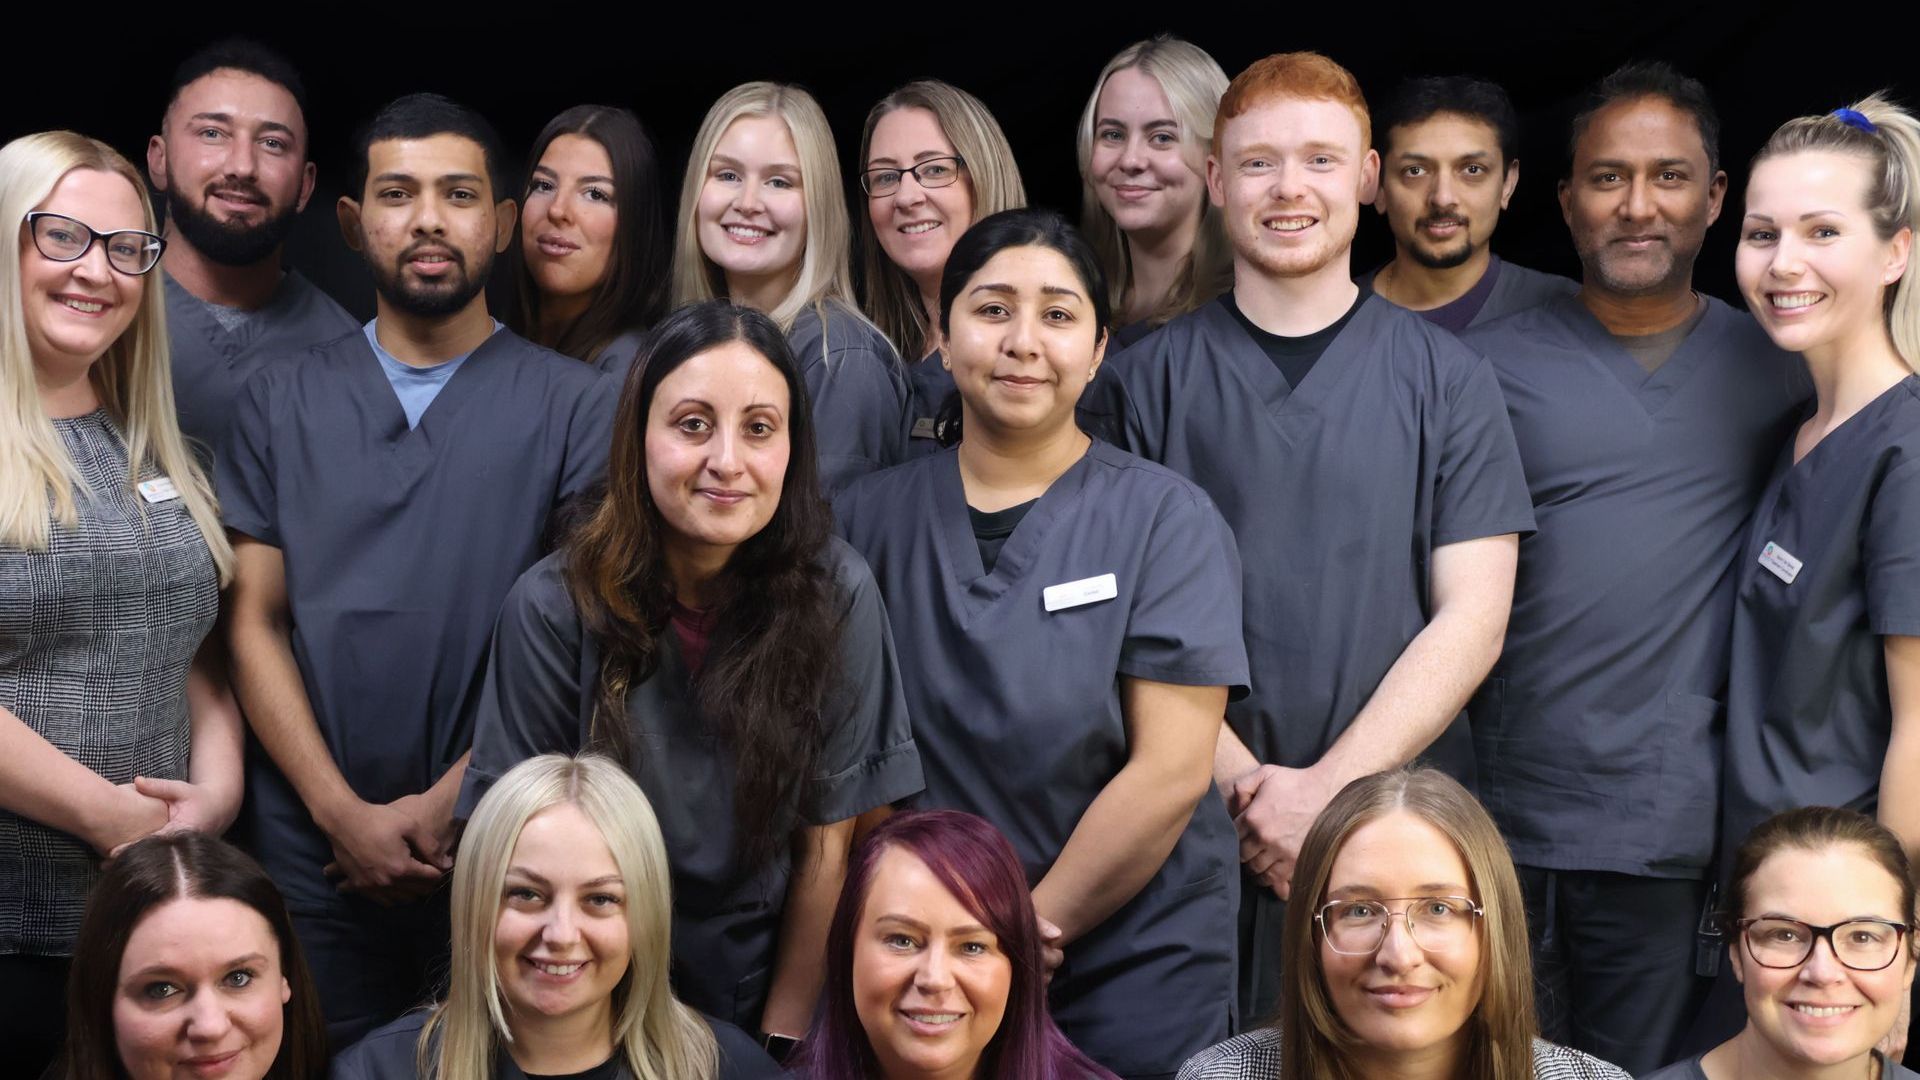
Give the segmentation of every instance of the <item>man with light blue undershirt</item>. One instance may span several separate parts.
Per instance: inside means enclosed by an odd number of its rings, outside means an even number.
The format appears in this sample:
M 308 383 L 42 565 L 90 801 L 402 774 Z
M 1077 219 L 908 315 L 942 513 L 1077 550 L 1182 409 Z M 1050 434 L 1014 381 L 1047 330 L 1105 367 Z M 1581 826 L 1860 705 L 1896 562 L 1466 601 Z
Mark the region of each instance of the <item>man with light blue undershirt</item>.
M 262 751 L 249 758 L 243 833 L 284 894 L 314 975 L 334 1046 L 344 1046 L 429 996 L 448 943 L 445 876 L 451 864 L 451 815 L 467 757 L 487 645 L 506 590 L 541 554 L 550 516 L 559 502 L 592 486 L 604 470 L 617 385 L 592 367 L 529 343 L 491 318 L 483 289 L 495 257 L 511 241 L 516 216 L 491 128 L 476 113 L 434 95 L 410 95 L 385 107 L 360 137 L 356 179 L 337 207 L 346 242 L 366 258 L 377 289 L 377 319 L 296 358 L 267 366 L 244 385 L 217 472 L 223 517 L 235 539 L 236 571 L 228 607 L 236 691 Z

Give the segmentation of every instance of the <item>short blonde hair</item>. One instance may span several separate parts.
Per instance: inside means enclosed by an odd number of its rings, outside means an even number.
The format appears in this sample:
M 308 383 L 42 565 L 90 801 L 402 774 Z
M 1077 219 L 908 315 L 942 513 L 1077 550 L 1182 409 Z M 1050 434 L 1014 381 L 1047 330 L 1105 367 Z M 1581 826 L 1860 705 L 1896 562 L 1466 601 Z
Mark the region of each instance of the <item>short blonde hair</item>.
M 803 309 L 829 299 L 854 307 L 850 270 L 850 227 L 836 148 L 830 125 L 818 102 L 802 87 L 768 81 L 753 81 L 737 86 L 718 99 L 708 111 L 695 138 L 683 181 L 675 239 L 672 278 L 674 307 L 726 295 L 724 276 L 700 248 L 696 215 L 698 202 L 716 146 L 734 122 L 744 117 L 774 117 L 785 125 L 796 149 L 808 232 L 798 277 L 791 292 L 768 314 L 785 333 Z
M 433 1011 L 416 1045 L 418 1074 L 438 1080 L 461 1080 L 492 1075 L 494 1056 L 501 1042 L 511 1040 L 493 942 L 507 870 L 523 828 L 537 813 L 565 803 L 577 807 L 601 832 L 625 886 L 631 959 L 626 975 L 613 992 L 613 1038 L 635 1080 L 663 1080 L 714 1075 L 718 1049 L 710 1026 L 693 1010 L 675 999 L 667 982 L 671 947 L 671 906 L 669 864 L 661 831 L 646 796 L 623 767 L 603 756 L 548 754 L 525 760 L 501 777 L 478 803 L 460 841 L 451 890 L 452 963 L 447 996 Z
M 1204 49 L 1178 38 L 1163 34 L 1128 46 L 1113 58 L 1102 71 L 1082 113 L 1077 136 L 1077 152 L 1082 185 L 1082 233 L 1092 245 L 1106 273 L 1112 305 L 1118 312 L 1133 281 L 1132 261 L 1126 237 L 1100 201 L 1090 169 L 1100 95 L 1113 74 L 1134 68 L 1154 79 L 1166 95 L 1183 142 L 1204 157 L 1211 150 L 1217 108 L 1229 82 L 1222 68 Z M 1202 192 L 1199 229 L 1185 265 L 1162 304 L 1146 318 L 1153 326 L 1195 309 L 1231 286 L 1232 257 L 1221 213 Z
M 1351 835 L 1361 826 L 1397 811 L 1427 822 L 1449 838 L 1463 859 L 1484 914 L 1480 937 L 1480 999 L 1469 1018 L 1470 1042 L 1464 1074 L 1480 1080 L 1532 1080 L 1532 1043 L 1537 1031 L 1524 903 L 1509 850 L 1486 810 L 1456 781 L 1431 767 L 1406 767 L 1357 779 L 1341 790 L 1315 820 L 1301 846 L 1283 929 L 1282 1005 L 1278 1020 L 1286 1040 L 1279 1080 L 1357 1080 L 1352 1051 L 1359 1043 L 1332 1005 L 1322 972 L 1314 918 L 1325 899 L 1334 860 Z
M 0 542 L 28 550 L 44 550 L 49 542 L 49 518 L 70 529 L 78 524 L 74 491 L 88 488 L 42 407 L 26 327 L 21 269 L 22 259 L 40 257 L 29 243 L 16 255 L 0 258 L 0 414 Z M 203 536 L 223 584 L 229 579 L 234 558 L 220 521 L 212 488 L 180 432 L 171 375 L 163 289 L 156 275 L 142 280 L 142 295 L 132 323 L 93 365 L 89 375 L 107 412 L 125 436 L 132 481 L 149 463 L 175 482 L 185 507 Z M 125 158 L 104 143 L 68 130 L 25 135 L 0 147 L 0 219 L 20 223 L 72 171 L 86 169 L 115 174 L 127 180 L 139 198 L 146 230 L 158 230 L 144 179 Z
M 971 187 L 974 222 L 999 211 L 1026 206 L 1026 195 L 1016 161 L 1002 129 L 982 101 L 965 91 L 939 80 L 918 80 L 895 89 L 872 108 L 864 124 L 859 151 L 859 166 L 864 170 L 869 159 L 874 130 L 883 116 L 902 108 L 919 108 L 931 112 L 964 163 L 963 178 Z M 895 344 L 903 361 L 918 362 L 926 353 L 932 331 L 916 284 L 886 256 L 873 229 L 870 213 L 860 214 L 865 314 Z

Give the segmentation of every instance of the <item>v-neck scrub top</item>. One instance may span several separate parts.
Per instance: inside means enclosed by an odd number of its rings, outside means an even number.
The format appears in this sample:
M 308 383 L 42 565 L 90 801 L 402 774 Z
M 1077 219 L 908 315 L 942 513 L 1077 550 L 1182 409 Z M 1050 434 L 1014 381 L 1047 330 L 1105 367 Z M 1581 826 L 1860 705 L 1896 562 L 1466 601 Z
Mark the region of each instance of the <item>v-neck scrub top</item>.
M 412 429 L 363 331 L 358 328 L 290 363 L 270 365 L 241 392 L 229 451 L 219 461 L 220 508 L 228 528 L 282 550 L 294 654 L 320 733 L 346 780 L 361 799 L 378 804 L 425 790 L 469 748 L 486 652 L 501 602 L 520 574 L 538 559 L 550 514 L 560 501 L 588 487 L 604 472 L 615 388 L 591 367 L 500 330 L 470 354 Z M 293 905 L 330 907 L 340 901 L 320 872 L 333 853 L 291 786 L 261 753 L 249 759 L 249 811 L 259 856 Z
M 1034 884 L 1048 872 L 1088 807 L 1127 762 L 1130 750 L 1121 703 L 1121 677 L 1244 691 L 1248 673 L 1240 628 L 1239 565 L 1232 534 L 1202 491 L 1174 473 L 1095 440 L 1086 454 L 1051 485 L 1008 536 L 991 573 L 984 572 L 954 448 L 872 475 L 850 487 L 835 505 L 843 533 L 870 564 L 891 615 L 927 786 L 920 807 L 964 809 L 988 819 L 1010 839 Z M 1077 1046 L 1122 1075 L 1170 1073 L 1189 1055 L 1225 1036 L 1233 1006 L 1238 854 L 1234 831 L 1222 802 L 1208 791 L 1166 860 L 1138 895 L 1071 946 L 1050 987 L 1054 1017 Z
M 1524 463 L 1539 530 L 1521 541 L 1514 603 L 1501 659 L 1470 707 L 1482 798 L 1522 865 L 1562 871 L 1604 871 L 1650 877 L 1701 878 L 1711 871 L 1718 818 L 1725 685 L 1737 555 L 1775 454 L 1811 388 L 1800 358 L 1777 349 L 1750 317 L 1714 299 L 1671 358 L 1650 375 L 1578 300 L 1566 297 L 1466 333 L 1461 340 L 1486 355 L 1499 378 Z
M 1796 464 L 1790 439 L 1756 512 L 1739 565 L 1729 688 L 1723 867 L 1747 832 L 1776 812 L 1807 805 L 1837 806 L 1874 815 L 1892 721 L 1883 636 L 1920 636 L 1920 376 L 1907 376 L 1830 433 Z
M 251 375 L 274 360 L 299 357 L 314 346 L 333 339 L 359 325 L 341 306 L 297 271 L 287 270 L 266 307 L 247 314 L 245 324 L 229 331 L 209 308 L 162 269 L 158 276 L 164 284 L 170 349 L 170 370 L 181 431 L 217 456 L 229 435 L 238 394 Z M 203 455 L 203 465 L 212 459 Z
M 632 737 L 629 769 L 648 797 L 665 837 L 673 883 L 673 979 L 677 994 L 691 1006 L 757 1031 L 766 999 L 791 869 L 791 851 L 780 844 L 764 865 L 742 865 L 736 857 L 734 821 L 736 758 L 704 724 L 677 635 L 668 629 L 660 635 L 661 663 L 652 676 L 628 689 L 627 716 Z M 503 606 L 480 704 L 474 748 L 456 816 L 467 818 L 486 791 L 515 764 L 543 752 L 576 753 L 588 743 L 601 670 L 601 650 L 584 630 L 564 578 L 563 551 L 547 557 L 521 577 Z M 864 562 L 845 542 L 833 537 L 820 557 L 833 575 L 839 605 L 840 662 L 821 714 L 825 737 L 814 775 L 801 785 L 788 817 L 804 827 L 843 821 L 918 793 L 922 788 L 921 765 L 902 692 L 900 669 L 879 593 Z
M 1367 298 L 1296 389 L 1219 300 L 1181 317 L 1109 360 L 1090 388 L 1082 410 L 1098 415 L 1132 452 L 1166 465 L 1204 488 L 1234 530 L 1244 569 L 1244 630 L 1252 677 L 1252 695 L 1228 708 L 1227 720 L 1258 761 L 1292 767 L 1313 765 L 1345 730 L 1431 615 L 1430 576 L 1433 549 L 1455 542 L 1532 530 L 1532 509 L 1508 417 L 1491 366 L 1451 336 L 1376 295 Z M 1455 776 L 1471 777 L 1472 752 L 1463 715 L 1426 755 Z

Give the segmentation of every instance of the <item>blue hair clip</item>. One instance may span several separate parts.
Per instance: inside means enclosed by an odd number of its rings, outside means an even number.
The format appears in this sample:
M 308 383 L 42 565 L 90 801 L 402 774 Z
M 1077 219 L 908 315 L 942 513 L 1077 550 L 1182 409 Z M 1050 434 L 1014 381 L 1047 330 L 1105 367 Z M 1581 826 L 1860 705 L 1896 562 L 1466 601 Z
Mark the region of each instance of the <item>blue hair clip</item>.
M 1847 125 L 1868 134 L 1877 134 L 1878 128 L 1871 120 L 1861 113 L 1853 109 L 1843 107 L 1833 111 L 1830 115 L 1834 118 Z

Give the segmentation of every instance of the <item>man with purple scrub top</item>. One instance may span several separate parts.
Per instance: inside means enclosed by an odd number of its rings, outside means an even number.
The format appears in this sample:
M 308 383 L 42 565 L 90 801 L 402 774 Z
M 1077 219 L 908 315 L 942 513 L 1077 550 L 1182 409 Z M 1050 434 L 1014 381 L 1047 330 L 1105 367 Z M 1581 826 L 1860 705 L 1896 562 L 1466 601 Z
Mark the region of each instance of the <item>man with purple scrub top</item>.
M 166 205 L 167 248 L 162 264 L 174 391 L 182 431 L 205 453 L 217 452 L 227 436 L 238 390 L 255 371 L 272 360 L 290 357 L 356 328 L 356 323 L 338 304 L 283 261 L 284 239 L 313 193 L 317 171 L 309 158 L 305 92 L 299 74 L 284 57 L 257 43 L 234 38 L 201 48 L 177 68 L 160 132 L 150 138 L 147 150 L 148 177 Z
M 1748 316 L 1694 290 L 1691 275 L 1707 229 L 1719 214 L 1727 180 L 1718 163 L 1718 120 L 1701 84 L 1660 63 L 1623 66 L 1595 86 L 1575 119 L 1559 202 L 1584 269 L 1580 292 L 1467 331 L 1461 339 L 1494 363 L 1518 440 L 1539 529 L 1524 541 L 1504 654 L 1470 710 L 1483 800 L 1510 842 L 1526 898 L 1542 1035 L 1640 1073 L 1673 1061 L 1708 983 L 1696 975 L 1695 929 L 1708 900 L 1717 827 L 1735 558 L 1775 456 L 1811 386 L 1800 360 L 1776 348 Z
M 1500 214 L 1507 208 L 1519 181 L 1518 120 L 1508 95 L 1496 84 L 1466 75 L 1409 79 L 1398 85 L 1379 111 L 1376 144 L 1382 163 L 1380 193 L 1374 207 L 1385 217 L 1396 244 L 1395 257 L 1368 276 L 1373 291 L 1454 334 L 1578 290 L 1577 282 L 1503 261 L 1489 249 Z
M 1369 116 L 1357 83 L 1344 68 L 1314 53 L 1291 53 L 1260 60 L 1234 80 L 1220 104 L 1208 174 L 1210 198 L 1222 208 L 1234 255 L 1234 289 L 1115 355 L 1088 392 L 1083 414 L 1138 454 L 1181 472 L 1204 488 L 1233 528 L 1243 559 L 1244 631 L 1253 680 L 1251 696 L 1228 705 L 1213 772 L 1238 824 L 1242 859 L 1240 1023 L 1270 1017 L 1279 991 L 1281 916 L 1298 847 L 1314 817 L 1347 781 L 1427 754 L 1456 775 L 1471 778 L 1472 750 L 1461 709 L 1496 658 L 1510 602 L 1518 533 L 1532 530 L 1532 514 L 1518 457 L 1492 369 L 1450 335 L 1354 283 L 1350 249 L 1363 205 L 1375 197 L 1380 159 L 1369 147 Z
M 516 205 L 506 196 L 498 142 L 484 118 L 437 95 L 415 94 L 388 104 L 360 135 L 355 183 L 337 207 L 348 245 L 365 255 L 378 292 L 376 320 L 256 374 L 240 391 L 230 440 L 218 461 L 218 493 L 237 556 L 228 616 L 236 691 L 261 749 L 249 762 L 243 823 L 264 866 L 283 891 L 309 958 L 335 1045 L 345 1045 L 427 999 L 444 968 L 449 933 L 443 877 L 451 865 L 452 813 L 466 763 L 489 641 L 502 600 L 518 576 L 541 556 L 550 515 L 561 500 L 587 489 L 604 471 L 615 385 L 593 367 L 536 346 L 503 329 L 488 315 L 484 287 L 495 256 L 512 240 Z

